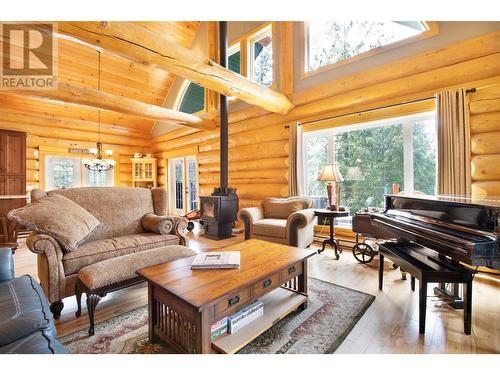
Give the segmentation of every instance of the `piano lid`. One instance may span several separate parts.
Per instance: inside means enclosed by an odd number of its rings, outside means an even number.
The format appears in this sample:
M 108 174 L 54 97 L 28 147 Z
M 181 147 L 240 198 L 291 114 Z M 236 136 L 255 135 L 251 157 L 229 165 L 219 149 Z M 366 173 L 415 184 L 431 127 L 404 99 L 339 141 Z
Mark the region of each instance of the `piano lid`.
M 468 205 L 473 205 L 496 209 L 500 209 L 500 196 L 497 196 L 489 198 L 474 198 L 462 196 L 454 195 L 456 196 L 434 195 L 412 194 L 387 194 L 384 196 L 393 197 L 400 197 L 437 202 L 454 203 Z
M 438 223 L 444 224 L 445 223 L 456 225 L 466 228 L 480 230 L 492 233 L 498 233 L 500 230 L 500 200 L 490 199 L 476 199 L 454 196 L 409 195 L 402 195 L 392 194 L 385 196 L 386 202 L 386 212 L 405 216 L 409 215 L 418 221 L 418 218 L 426 218 Z

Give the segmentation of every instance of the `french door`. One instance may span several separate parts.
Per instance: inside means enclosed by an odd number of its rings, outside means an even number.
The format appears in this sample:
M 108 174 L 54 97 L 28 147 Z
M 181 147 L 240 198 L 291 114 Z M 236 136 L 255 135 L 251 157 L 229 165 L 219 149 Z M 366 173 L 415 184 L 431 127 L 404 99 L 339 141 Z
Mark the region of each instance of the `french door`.
M 187 157 L 182 157 L 170 159 L 169 165 L 170 175 L 170 205 L 172 213 L 180 215 L 184 215 L 189 212 L 198 209 L 198 189 L 197 166 L 196 156 L 185 156 Z

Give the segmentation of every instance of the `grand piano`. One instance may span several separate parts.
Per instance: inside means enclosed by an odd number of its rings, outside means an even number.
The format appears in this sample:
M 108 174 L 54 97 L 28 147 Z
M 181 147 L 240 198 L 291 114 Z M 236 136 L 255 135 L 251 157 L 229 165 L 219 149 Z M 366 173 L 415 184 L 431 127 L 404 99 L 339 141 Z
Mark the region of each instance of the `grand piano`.
M 472 266 L 483 266 L 500 271 L 500 200 L 486 199 L 475 199 L 459 197 L 416 195 L 385 195 L 385 211 L 378 213 L 374 213 L 370 215 L 371 224 L 374 231 L 390 231 L 395 238 L 406 239 L 434 250 L 442 255 L 457 261 L 466 263 Z
M 434 288 L 435 294 L 448 302 L 453 308 L 464 308 L 464 333 L 470 334 L 471 326 L 472 281 L 475 268 L 481 266 L 500 271 L 500 200 L 490 199 L 474 199 L 461 197 L 385 194 L 385 209 L 381 212 L 366 213 L 353 217 L 353 231 L 377 238 L 392 238 L 392 242 L 379 244 L 380 261 L 379 268 L 379 290 L 383 285 L 383 260 L 386 256 L 411 274 L 411 288 L 415 291 L 415 278 L 420 279 L 419 326 L 420 333 L 425 333 L 425 316 L 427 283 L 438 282 L 439 286 Z M 464 285 L 462 299 L 459 295 L 459 283 Z

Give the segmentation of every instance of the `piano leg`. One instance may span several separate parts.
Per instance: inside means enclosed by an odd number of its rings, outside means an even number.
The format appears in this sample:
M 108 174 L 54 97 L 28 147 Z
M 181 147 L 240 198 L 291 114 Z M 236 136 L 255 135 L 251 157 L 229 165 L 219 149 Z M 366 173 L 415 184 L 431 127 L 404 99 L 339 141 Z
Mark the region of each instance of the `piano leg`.
M 463 296 L 465 300 L 464 303 L 464 332 L 467 336 L 471 334 L 471 327 L 472 321 L 471 317 L 472 313 L 472 279 L 464 283 L 463 290 Z
M 427 282 L 422 279 L 420 280 L 419 281 L 419 333 L 421 334 L 425 334 L 426 311 L 427 287 Z
M 379 272 L 378 276 L 379 284 L 379 290 L 382 291 L 383 287 L 383 280 L 384 262 L 384 256 L 381 252 L 379 255 Z
M 415 291 L 415 277 L 413 276 L 411 276 L 411 290 L 414 291 Z

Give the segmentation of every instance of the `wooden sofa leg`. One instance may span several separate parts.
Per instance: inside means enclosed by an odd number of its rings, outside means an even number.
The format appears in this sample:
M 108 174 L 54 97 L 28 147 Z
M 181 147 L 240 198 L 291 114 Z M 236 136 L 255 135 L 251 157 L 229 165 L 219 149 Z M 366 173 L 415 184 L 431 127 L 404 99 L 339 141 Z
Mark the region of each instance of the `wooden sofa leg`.
M 89 336 L 93 336 L 95 331 L 94 330 L 94 318 L 95 310 L 98 304 L 101 299 L 101 296 L 94 294 L 88 294 L 87 297 L 86 301 L 89 318 L 90 323 L 89 332 L 88 330 Z
M 61 300 L 53 302 L 50 306 L 50 310 L 53 315 L 54 319 L 58 319 L 61 317 L 61 313 L 64 307 L 64 303 Z

